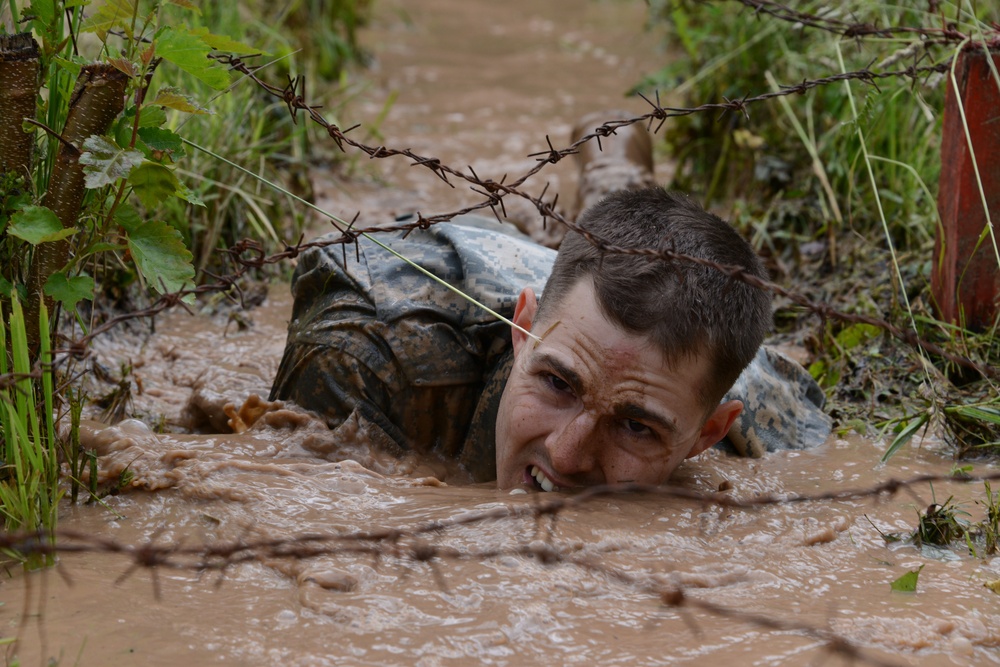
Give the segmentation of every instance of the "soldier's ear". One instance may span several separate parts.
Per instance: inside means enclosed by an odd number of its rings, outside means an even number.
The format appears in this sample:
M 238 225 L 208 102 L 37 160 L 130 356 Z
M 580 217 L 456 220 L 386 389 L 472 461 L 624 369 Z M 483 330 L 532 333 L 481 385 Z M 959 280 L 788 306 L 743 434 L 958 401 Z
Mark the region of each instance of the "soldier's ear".
M 512 339 L 515 357 L 518 354 L 521 346 L 529 338 L 521 329 L 531 331 L 532 324 L 538 307 L 536 296 L 530 287 L 525 287 L 519 295 L 512 320 L 518 327 L 512 327 Z
M 690 458 L 696 456 L 720 441 L 724 438 L 744 407 L 742 402 L 738 400 L 731 400 L 719 405 L 706 421 L 696 442 L 686 457 Z

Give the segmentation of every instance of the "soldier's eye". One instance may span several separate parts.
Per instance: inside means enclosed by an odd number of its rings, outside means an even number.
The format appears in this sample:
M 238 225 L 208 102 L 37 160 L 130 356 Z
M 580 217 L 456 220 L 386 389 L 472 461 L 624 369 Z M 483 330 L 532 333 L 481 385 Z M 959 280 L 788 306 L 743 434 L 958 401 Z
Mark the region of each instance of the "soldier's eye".
M 562 392 L 569 392 L 571 389 L 567 383 L 559 377 L 553 374 L 548 374 L 546 378 L 550 386 L 557 391 Z
M 626 419 L 624 423 L 627 430 L 631 433 L 638 435 L 647 433 L 652 431 L 645 424 L 631 419 Z

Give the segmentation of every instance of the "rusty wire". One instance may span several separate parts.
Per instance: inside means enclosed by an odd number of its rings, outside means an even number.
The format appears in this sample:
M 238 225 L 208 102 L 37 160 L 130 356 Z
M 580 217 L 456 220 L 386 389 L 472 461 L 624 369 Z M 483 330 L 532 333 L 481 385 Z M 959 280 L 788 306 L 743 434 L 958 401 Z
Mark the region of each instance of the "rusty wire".
M 0 533 L 0 548 L 27 553 L 58 554 L 94 552 L 122 554 L 131 564 L 124 577 L 137 568 L 224 572 L 237 564 L 265 559 L 302 559 L 326 555 L 367 554 L 377 557 L 432 564 L 437 560 L 484 560 L 512 554 L 552 565 L 565 564 L 597 572 L 647 595 L 670 608 L 697 610 L 770 629 L 792 631 L 823 641 L 829 652 L 870 665 L 895 665 L 865 652 L 855 644 L 825 628 L 726 607 L 687 594 L 679 584 L 666 584 L 580 556 L 562 552 L 548 539 L 494 550 L 462 551 L 435 542 L 455 526 L 513 518 L 540 520 L 608 495 L 639 494 L 666 496 L 719 507 L 749 509 L 772 504 L 881 498 L 924 484 L 957 479 L 949 475 L 927 475 L 907 480 L 888 480 L 868 489 L 843 490 L 810 495 L 765 495 L 741 500 L 725 493 L 703 494 L 677 486 L 654 487 L 629 484 L 591 488 L 576 495 L 547 498 L 525 505 L 500 507 L 406 528 L 388 528 L 331 535 L 303 535 L 281 540 L 223 542 L 199 545 L 146 543 L 132 544 L 68 530 L 57 530 L 54 541 L 39 534 Z M 412 223 L 362 228 L 334 224 L 340 235 L 316 241 L 289 244 L 280 252 L 268 255 L 258 241 L 244 240 L 225 250 L 233 266 L 230 274 L 208 275 L 215 281 L 162 296 L 146 309 L 116 315 L 78 339 L 67 340 L 53 353 L 63 359 L 85 355 L 91 341 L 126 320 L 151 317 L 182 304 L 187 296 L 224 291 L 241 301 L 240 281 L 249 270 L 293 259 L 309 248 L 356 243 L 360 235 L 421 229 L 463 214 L 490 209 L 499 218 L 508 194 L 532 202 L 545 221 L 550 218 L 581 234 L 603 252 L 645 255 L 655 260 L 690 262 L 716 268 L 731 277 L 784 297 L 821 318 L 874 325 L 900 340 L 991 378 L 1000 377 L 997 369 L 952 353 L 886 321 L 872 317 L 845 313 L 747 273 L 742 267 L 726 266 L 664 249 L 617 247 L 575 225 L 557 210 L 557 198 L 547 199 L 545 190 L 537 198 L 519 188 L 546 167 L 576 153 L 583 143 L 612 135 L 622 127 L 642 122 L 656 133 L 669 118 L 708 112 L 749 114 L 749 105 L 781 96 L 802 94 L 816 87 L 854 80 L 876 86 L 879 79 L 904 76 L 913 79 L 929 73 L 948 71 L 949 62 L 884 72 L 862 69 L 784 86 L 778 91 L 686 108 L 662 106 L 658 95 L 646 100 L 651 110 L 631 118 L 611 119 L 567 147 L 557 149 L 546 135 L 547 149 L 531 155 L 537 161 L 528 171 L 511 181 L 482 178 L 472 170 L 455 169 L 435 157 L 420 155 L 408 149 L 366 145 L 349 134 L 357 125 L 343 129 L 328 122 L 306 98 L 304 78 L 290 78 L 282 88 L 263 81 L 245 59 L 221 54 L 214 57 L 284 102 L 294 121 L 301 113 L 323 128 L 341 150 L 354 149 L 376 158 L 402 157 L 432 173 L 450 186 L 463 181 L 483 199 L 458 211 L 428 216 L 418 214 Z M 735 0 L 756 13 L 856 39 L 908 34 L 922 38 L 925 45 L 960 42 L 968 37 L 949 24 L 927 29 L 857 23 L 802 13 L 770 0 Z M 1000 480 L 1000 473 L 967 477 L 963 481 Z M 7 375 L 0 378 L 5 387 L 24 376 Z
M 509 182 L 480 178 L 470 166 L 468 172 L 450 167 L 437 158 L 417 154 L 410 150 L 366 145 L 347 136 L 353 127 L 343 130 L 326 120 L 299 92 L 303 78 L 290 78 L 286 87 L 280 88 L 263 81 L 243 59 L 227 55 L 215 57 L 250 78 L 260 87 L 284 101 L 293 117 L 303 110 L 342 148 L 349 146 L 362 151 L 372 158 L 405 157 L 415 166 L 424 166 L 450 186 L 455 187 L 449 177 L 462 180 L 485 199 L 458 210 L 429 216 L 418 214 L 413 221 L 398 224 L 363 227 L 333 223 L 340 235 L 286 245 L 282 251 L 268 255 L 259 242 L 246 238 L 223 251 L 233 262 L 233 271 L 224 275 L 207 274 L 216 281 L 162 296 L 147 308 L 117 315 L 80 337 L 64 343 L 57 353 L 78 357 L 85 354 L 90 341 L 127 320 L 149 318 L 183 303 L 187 296 L 229 291 L 241 299 L 239 282 L 248 271 L 295 258 L 308 249 L 356 243 L 362 235 L 423 229 L 468 213 L 489 209 L 500 218 L 496 207 L 503 207 L 503 196 L 513 195 L 531 202 L 545 220 L 550 218 L 579 233 L 604 252 L 640 255 L 665 261 L 689 262 L 711 267 L 739 280 L 784 297 L 824 319 L 869 324 L 880 328 L 899 340 L 991 378 L 1000 377 L 998 369 L 948 351 L 908 330 L 904 330 L 880 318 L 846 313 L 748 273 L 742 267 L 728 266 L 665 249 L 618 247 L 579 227 L 557 209 L 557 196 L 546 200 L 546 190 L 536 197 L 518 188 L 546 166 L 576 153 L 583 143 L 612 135 L 620 128 L 637 123 L 658 124 L 653 131 L 658 131 L 667 118 L 702 112 L 733 111 L 746 114 L 748 105 L 781 96 L 801 93 L 815 87 L 847 80 L 857 80 L 872 84 L 880 78 L 905 76 L 913 78 L 925 73 L 945 71 L 948 65 L 913 66 L 890 72 L 873 72 L 869 68 L 785 86 L 778 91 L 721 103 L 711 103 L 689 108 L 663 107 L 658 100 L 645 99 L 652 108 L 650 112 L 629 118 L 609 120 L 567 147 L 557 150 L 546 135 L 548 150 L 533 154 L 537 163 L 523 175 Z
M 351 147 L 374 158 L 402 157 L 430 172 L 454 189 L 454 180 L 464 181 L 485 199 L 455 211 L 427 216 L 418 213 L 412 222 L 361 228 L 333 223 L 341 236 L 286 245 L 283 251 L 268 255 L 259 242 L 246 239 L 223 251 L 231 258 L 235 269 L 227 275 L 207 274 L 216 281 L 162 296 L 148 308 L 119 314 L 77 339 L 65 341 L 62 348 L 53 352 L 76 357 L 84 356 L 90 341 L 126 320 L 149 318 L 183 303 L 186 296 L 229 291 L 242 301 L 239 283 L 247 271 L 295 258 L 307 249 L 355 243 L 361 235 L 391 232 L 408 232 L 489 208 L 500 221 L 497 208 L 504 209 L 503 198 L 509 194 L 532 202 L 545 223 L 549 218 L 579 233 L 604 252 L 643 255 L 666 261 L 690 262 L 714 268 L 732 277 L 784 297 L 823 319 L 874 325 L 908 345 L 916 347 L 989 378 L 1000 378 L 1000 370 L 947 350 L 881 318 L 846 313 L 749 274 L 741 267 L 727 266 L 664 249 L 618 247 L 578 227 L 557 209 L 558 195 L 547 201 L 547 186 L 537 198 L 519 188 L 546 167 L 576 153 L 584 143 L 613 135 L 620 128 L 644 122 L 650 130 L 657 133 L 669 118 L 708 112 L 749 114 L 749 105 L 779 97 L 804 93 L 814 88 L 852 79 L 876 86 L 879 79 L 906 77 L 914 80 L 925 74 L 947 72 L 951 61 L 921 66 L 915 64 L 899 70 L 876 72 L 869 67 L 783 86 L 777 91 L 685 108 L 661 105 L 658 93 L 652 99 L 642 96 L 651 108 L 646 113 L 624 119 L 610 119 L 565 148 L 557 149 L 546 134 L 547 150 L 528 155 L 537 161 L 528 171 L 511 181 L 481 178 L 470 166 L 467 171 L 449 166 L 436 157 L 417 154 L 412 150 L 369 145 L 348 136 L 359 124 L 343 129 L 329 121 L 305 97 L 305 77 L 290 77 L 282 88 L 262 80 L 247 59 L 221 53 L 212 57 L 252 80 L 256 85 L 284 103 L 294 122 L 301 112 L 322 128 L 341 150 Z M 886 30 L 916 33 L 927 39 L 926 45 L 962 40 L 966 37 L 952 30 L 908 28 L 881 28 L 804 14 L 767 0 L 737 0 L 756 11 L 784 20 L 833 31 L 852 37 L 880 35 Z
M 341 237 L 286 247 L 284 252 L 265 258 L 259 248 L 255 248 L 256 260 L 267 263 L 297 256 L 306 248 L 355 242 L 363 234 L 421 229 L 457 216 L 489 208 L 499 218 L 497 207 L 503 207 L 503 196 L 514 195 L 532 202 L 544 220 L 551 218 L 583 236 L 602 251 L 610 253 L 644 255 L 666 261 L 692 262 L 720 270 L 731 277 L 784 297 L 826 320 L 869 324 L 880 328 L 899 340 L 990 378 L 1000 378 L 998 369 L 950 352 L 910 331 L 904 330 L 883 319 L 842 312 L 825 303 L 816 302 L 769 281 L 761 280 L 748 273 L 741 267 L 727 266 L 664 249 L 618 247 L 580 228 L 557 210 L 557 199 L 545 200 L 545 190 L 537 198 L 518 188 L 549 164 L 553 164 L 577 152 L 584 143 L 614 134 L 619 128 L 643 122 L 656 133 L 668 118 L 703 112 L 736 112 L 748 115 L 747 105 L 783 96 L 803 93 L 813 88 L 843 81 L 856 80 L 875 85 L 878 79 L 894 77 L 914 78 L 927 73 L 947 71 L 950 63 L 910 67 L 887 72 L 874 72 L 869 68 L 783 86 L 777 91 L 688 108 L 661 106 L 658 94 L 654 100 L 643 97 L 652 108 L 649 112 L 629 118 L 609 120 L 565 148 L 556 149 L 547 135 L 548 150 L 528 155 L 536 158 L 536 164 L 521 176 L 509 182 L 480 178 L 470 167 L 468 172 L 450 167 L 437 158 L 416 154 L 410 149 L 401 150 L 367 145 L 347 135 L 356 125 L 344 130 L 329 122 L 298 92 L 304 80 L 291 78 L 285 88 L 279 88 L 261 80 L 253 69 L 242 59 L 231 56 L 216 56 L 221 61 L 253 80 L 256 84 L 285 103 L 294 119 L 301 110 L 323 128 L 343 151 L 346 145 L 361 150 L 372 158 L 405 157 L 415 166 L 424 166 L 453 188 L 449 176 L 468 182 L 473 191 L 485 196 L 485 200 L 459 210 L 431 216 L 417 215 L 413 222 L 360 229 L 336 225 Z M 238 247 L 229 251 L 237 262 L 247 265 Z
M 41 533 L 0 533 L 0 549 L 17 551 L 23 554 L 66 555 L 81 553 L 119 554 L 129 563 L 118 580 L 122 581 L 141 568 L 151 571 L 155 587 L 158 569 L 199 573 L 217 572 L 223 578 L 233 567 L 251 562 L 298 561 L 319 557 L 368 556 L 378 560 L 427 564 L 432 568 L 437 561 L 486 561 L 508 556 L 531 559 L 547 566 L 570 566 L 604 576 L 669 608 L 700 611 L 715 616 L 748 623 L 765 629 L 796 632 L 823 642 L 827 651 L 869 665 L 896 665 L 863 651 L 861 647 L 833 631 L 803 621 L 742 610 L 714 603 L 691 594 L 677 581 L 664 581 L 648 573 L 635 573 L 562 548 L 555 542 L 558 516 L 565 511 L 581 507 L 601 498 L 631 496 L 669 497 L 709 506 L 750 510 L 772 505 L 888 498 L 918 486 L 947 482 L 969 483 L 1000 480 L 1000 472 L 981 475 L 923 475 L 902 480 L 891 479 L 865 489 L 844 489 L 813 494 L 764 494 L 741 500 L 723 492 L 707 494 L 683 487 L 622 484 L 592 487 L 573 495 L 534 495 L 531 502 L 499 506 L 473 512 L 463 512 L 447 519 L 422 522 L 409 527 L 385 527 L 326 534 L 310 533 L 281 538 L 232 540 L 196 544 L 160 542 L 155 535 L 145 542 L 133 544 L 89 533 L 58 529 L 53 540 Z M 503 520 L 522 520 L 535 523 L 535 538 L 505 547 L 480 549 L 459 549 L 442 542 L 454 528 Z M 550 529 L 542 531 L 540 521 L 551 520 Z M 446 585 L 441 571 L 434 571 L 440 585 Z
M 874 23 L 844 21 L 832 15 L 836 12 L 831 8 L 825 8 L 825 15 L 815 15 L 793 9 L 773 0 L 730 0 L 740 3 L 757 14 L 765 14 L 801 27 L 809 27 L 837 34 L 847 38 L 861 39 L 867 37 L 891 37 L 899 35 L 911 35 L 944 42 L 959 43 L 970 37 L 958 30 L 955 23 L 946 19 L 941 12 L 941 27 L 929 28 L 906 26 L 879 26 Z M 932 13 L 938 13 L 935 0 L 930 0 L 928 10 Z

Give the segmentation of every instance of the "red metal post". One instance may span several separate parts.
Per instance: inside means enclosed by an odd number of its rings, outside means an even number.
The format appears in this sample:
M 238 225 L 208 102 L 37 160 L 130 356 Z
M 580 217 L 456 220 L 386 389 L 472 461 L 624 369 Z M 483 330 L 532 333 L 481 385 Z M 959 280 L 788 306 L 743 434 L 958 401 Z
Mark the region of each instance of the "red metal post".
M 1000 292 L 1000 269 L 991 239 L 987 236 L 977 250 L 976 245 L 990 218 L 1000 244 L 1000 85 L 992 73 L 988 59 L 980 45 L 962 50 L 955 68 L 957 91 L 949 78 L 943 125 L 938 203 L 942 225 L 937 235 L 932 276 L 932 291 L 939 316 L 942 320 L 960 323 L 973 330 L 991 327 L 996 317 Z M 985 210 L 973 163 L 973 152 L 982 183 L 989 219 Z M 959 98 L 963 103 L 971 144 L 971 151 L 958 103 Z M 1000 49 L 990 53 L 995 66 L 1000 70 Z

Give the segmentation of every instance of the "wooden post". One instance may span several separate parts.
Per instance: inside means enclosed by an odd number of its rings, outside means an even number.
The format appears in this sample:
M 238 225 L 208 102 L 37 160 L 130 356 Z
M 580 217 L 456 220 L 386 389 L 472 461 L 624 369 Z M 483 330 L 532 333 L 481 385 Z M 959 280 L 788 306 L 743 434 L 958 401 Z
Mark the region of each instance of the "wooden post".
M 990 219 L 1000 244 L 1000 84 L 994 76 L 982 45 L 966 47 L 959 55 L 955 68 L 956 89 L 949 78 L 944 115 L 938 200 L 938 208 L 942 223 L 937 235 L 932 273 L 932 291 L 939 317 L 943 320 L 961 324 L 973 331 L 992 327 L 997 314 L 1000 291 L 1000 268 L 992 240 L 988 235 L 978 242 Z M 989 217 L 986 212 L 973 163 L 973 152 L 977 163 Z M 958 102 L 959 98 L 963 104 L 971 145 L 971 151 Z M 1000 71 L 1000 50 L 991 50 L 990 56 Z

